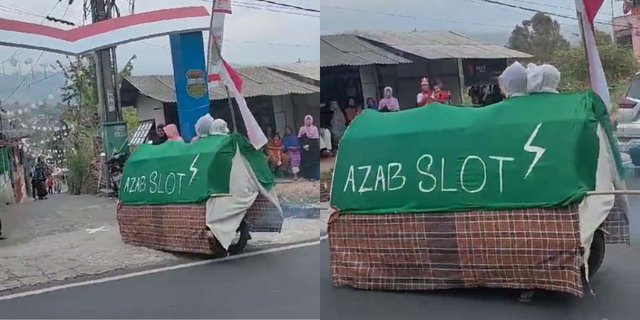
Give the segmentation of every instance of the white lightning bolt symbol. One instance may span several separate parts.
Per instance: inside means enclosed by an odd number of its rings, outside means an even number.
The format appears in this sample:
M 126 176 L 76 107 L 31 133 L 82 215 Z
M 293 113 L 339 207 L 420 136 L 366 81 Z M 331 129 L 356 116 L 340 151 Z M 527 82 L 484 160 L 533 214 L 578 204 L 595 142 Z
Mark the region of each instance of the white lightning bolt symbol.
M 191 185 L 195 177 L 199 170 L 199 169 L 194 166 L 197 161 L 199 158 L 200 154 L 198 154 L 194 159 L 189 169 L 192 173 L 191 180 L 190 178 L 189 186 Z
M 529 138 L 524 147 L 525 152 L 535 153 L 535 155 L 534 159 L 529 167 L 527 172 L 525 176 L 525 181 L 531 172 L 534 167 L 538 162 L 543 155 L 545 153 L 546 149 L 541 147 L 533 146 L 531 144 L 536 137 L 540 128 L 542 124 L 543 123 L 539 123 Z

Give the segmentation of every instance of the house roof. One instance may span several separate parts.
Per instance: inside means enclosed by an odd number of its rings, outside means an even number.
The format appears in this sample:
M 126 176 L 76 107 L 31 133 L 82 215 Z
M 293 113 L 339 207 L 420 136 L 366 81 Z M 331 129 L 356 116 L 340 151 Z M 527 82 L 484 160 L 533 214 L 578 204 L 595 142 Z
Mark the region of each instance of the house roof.
M 242 92 L 245 98 L 260 96 L 279 96 L 291 94 L 310 94 L 320 92 L 320 87 L 300 81 L 294 78 L 268 68 L 260 65 L 260 67 L 252 67 L 238 68 L 237 70 L 244 80 Z M 125 79 L 122 87 L 127 87 L 131 86 L 141 94 L 145 95 L 161 102 L 166 103 L 176 102 L 175 87 L 174 79 L 172 75 L 147 75 L 143 76 L 132 76 Z M 227 94 L 225 89 L 221 87 L 210 87 L 209 92 L 210 100 L 221 100 L 227 98 Z
M 283 64 L 277 65 L 269 66 L 270 69 L 289 73 L 313 80 L 318 81 L 320 80 L 320 67 L 318 62 L 300 62 L 298 63 Z
M 431 60 L 456 58 L 467 59 L 522 59 L 533 58 L 528 54 L 507 48 L 503 46 L 481 42 L 451 31 L 437 32 L 430 32 L 359 32 L 357 35 L 362 38 L 392 47 L 397 50 L 405 52 Z
M 390 52 L 380 47 L 374 45 L 352 34 L 340 34 L 336 35 L 325 35 L 321 36 L 321 67 L 346 66 L 383 65 L 392 65 L 397 64 L 412 63 L 412 61 Z

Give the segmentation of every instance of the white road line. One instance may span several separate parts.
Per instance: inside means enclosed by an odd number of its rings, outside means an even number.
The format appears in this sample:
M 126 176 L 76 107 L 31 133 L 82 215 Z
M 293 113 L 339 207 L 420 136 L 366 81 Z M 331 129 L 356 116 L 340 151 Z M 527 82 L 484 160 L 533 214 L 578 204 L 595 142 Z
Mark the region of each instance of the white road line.
M 321 241 L 313 241 L 274 248 L 252 252 L 216 259 L 194 262 L 142 271 L 104 278 L 73 283 L 49 287 L 41 289 L 30 291 L 0 296 L 0 301 L 9 300 L 56 291 L 77 287 L 97 284 L 114 281 L 157 273 L 182 269 L 216 263 L 240 259 L 244 258 L 289 250 L 299 248 L 317 245 L 319 245 Z

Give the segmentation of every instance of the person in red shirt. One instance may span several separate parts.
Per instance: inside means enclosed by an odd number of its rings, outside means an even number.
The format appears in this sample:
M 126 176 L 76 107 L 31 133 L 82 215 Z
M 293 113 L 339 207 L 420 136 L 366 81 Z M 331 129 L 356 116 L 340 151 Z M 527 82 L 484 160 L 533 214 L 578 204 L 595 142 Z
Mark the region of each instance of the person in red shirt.
M 53 184 L 53 182 L 52 177 L 49 177 L 46 182 L 49 195 L 50 194 L 52 194 Z
M 437 85 L 434 88 L 434 98 L 437 102 L 446 104 L 450 102 L 451 98 L 451 93 L 447 90 L 443 90 L 441 86 Z

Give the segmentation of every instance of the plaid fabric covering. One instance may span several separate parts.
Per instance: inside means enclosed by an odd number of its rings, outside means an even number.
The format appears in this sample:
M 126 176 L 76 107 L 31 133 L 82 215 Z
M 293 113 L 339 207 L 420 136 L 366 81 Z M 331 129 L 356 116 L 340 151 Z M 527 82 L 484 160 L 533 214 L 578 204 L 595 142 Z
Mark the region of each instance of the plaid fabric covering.
M 621 200 L 620 196 L 616 196 L 614 206 L 605 220 L 602 225 L 602 228 L 606 231 L 605 240 L 607 244 L 624 244 L 631 245 L 630 238 L 630 233 L 629 220 L 626 212 L 624 212 L 620 204 Z
M 349 286 L 362 289 L 381 290 L 426 290 L 485 287 L 521 289 L 539 289 L 563 292 L 581 297 L 583 293 L 580 267 L 582 253 L 580 241 L 577 207 L 552 210 L 534 209 L 504 212 L 466 212 L 443 214 L 344 215 L 335 214 L 329 226 L 332 281 L 335 286 Z
M 196 205 L 133 206 L 119 205 L 117 211 L 117 217 L 121 236 L 124 242 L 134 245 L 169 251 L 215 255 L 225 253 L 215 240 L 211 244 L 206 235 L 206 214 L 205 203 Z M 283 220 L 276 208 L 264 196 L 259 196 L 245 216 L 252 232 L 280 232 Z

